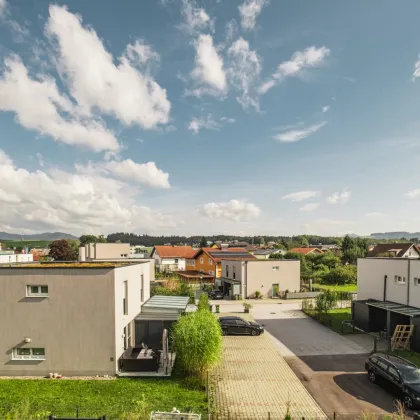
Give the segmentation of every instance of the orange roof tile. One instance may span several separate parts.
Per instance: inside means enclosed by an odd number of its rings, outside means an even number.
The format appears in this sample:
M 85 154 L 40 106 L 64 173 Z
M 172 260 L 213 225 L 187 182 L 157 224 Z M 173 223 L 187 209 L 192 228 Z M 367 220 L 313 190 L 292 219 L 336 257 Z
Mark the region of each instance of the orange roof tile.
M 289 251 L 290 252 L 297 253 L 301 254 L 306 255 L 312 252 L 318 252 L 323 253 L 317 248 L 294 248 Z
M 156 252 L 160 258 L 193 258 L 197 251 L 190 246 L 155 246 L 153 252 Z

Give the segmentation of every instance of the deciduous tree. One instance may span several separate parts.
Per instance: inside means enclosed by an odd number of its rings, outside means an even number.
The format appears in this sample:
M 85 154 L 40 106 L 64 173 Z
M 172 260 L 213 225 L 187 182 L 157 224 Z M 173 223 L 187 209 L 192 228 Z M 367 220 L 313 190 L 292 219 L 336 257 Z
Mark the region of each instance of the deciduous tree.
M 58 261 L 74 261 L 74 252 L 68 242 L 64 239 L 59 239 L 61 240 L 56 240 L 51 243 L 49 247 L 50 249 L 49 255 L 53 260 Z

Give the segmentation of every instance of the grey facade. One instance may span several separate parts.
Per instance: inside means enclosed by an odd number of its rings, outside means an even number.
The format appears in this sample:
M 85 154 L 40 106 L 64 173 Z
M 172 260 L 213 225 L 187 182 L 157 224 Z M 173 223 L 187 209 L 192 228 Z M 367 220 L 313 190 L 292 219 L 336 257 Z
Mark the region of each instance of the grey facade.
M 141 306 L 149 297 L 150 270 L 148 261 L 136 264 L 41 264 L 18 267 L 0 268 L 0 375 L 18 376 L 27 375 L 41 376 L 53 372 L 68 376 L 89 375 L 114 375 L 118 370 L 118 360 L 125 350 L 133 341 L 134 318 L 141 312 Z
M 246 298 L 255 297 L 255 292 L 259 291 L 265 298 L 270 298 L 276 295 L 276 289 L 279 295 L 287 291 L 293 292 L 300 291 L 300 260 L 251 260 L 247 261 L 235 260 L 222 260 L 222 274 L 220 279 L 216 279 L 216 285 L 220 287 L 230 296 L 241 295 Z

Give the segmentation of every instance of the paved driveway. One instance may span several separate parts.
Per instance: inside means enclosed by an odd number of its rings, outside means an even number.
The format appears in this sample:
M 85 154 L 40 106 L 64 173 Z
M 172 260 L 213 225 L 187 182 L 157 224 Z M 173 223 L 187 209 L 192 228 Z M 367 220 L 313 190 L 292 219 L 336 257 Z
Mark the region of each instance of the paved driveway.
M 223 359 L 221 364 L 212 375 L 212 381 L 214 389 L 215 403 L 217 410 L 215 419 L 231 419 L 250 420 L 265 419 L 284 419 L 289 404 L 292 417 L 312 419 L 325 419 L 326 416 L 278 351 L 272 338 L 266 333 L 256 337 L 246 336 L 229 336 L 223 338 Z M 246 314 L 240 315 L 247 319 Z
M 358 335 L 351 340 L 331 330 L 308 317 L 300 311 L 300 304 L 277 304 L 260 306 L 255 305 L 252 311 L 253 317 L 262 324 L 271 335 L 279 351 L 293 371 L 327 415 L 332 417 L 334 412 L 344 415 L 359 415 L 363 412 L 382 414 L 394 411 L 393 397 L 381 388 L 370 383 L 364 370 L 364 363 L 368 354 L 372 349 L 372 343 L 367 337 Z

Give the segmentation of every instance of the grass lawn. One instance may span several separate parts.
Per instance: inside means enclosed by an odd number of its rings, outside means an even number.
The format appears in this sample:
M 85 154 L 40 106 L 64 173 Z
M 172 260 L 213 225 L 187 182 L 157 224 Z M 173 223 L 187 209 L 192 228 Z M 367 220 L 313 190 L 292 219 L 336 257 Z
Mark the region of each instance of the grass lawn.
M 326 290 L 335 290 L 339 292 L 357 292 L 357 286 L 356 284 L 338 285 L 328 285 L 316 283 L 314 283 L 313 286 L 314 288 Z
M 0 380 L 0 419 L 19 419 L 44 418 L 51 413 L 58 416 L 76 417 L 76 407 L 79 407 L 79 417 L 96 417 L 107 415 L 107 420 L 136 419 L 150 418 L 150 411 L 171 411 L 174 406 L 182 412 L 192 411 L 202 414 L 205 419 L 207 407 L 205 392 L 186 389 L 180 379 L 136 379 L 123 378 L 114 380 L 34 380 L 14 379 Z M 13 411 L 17 409 L 21 409 L 17 416 Z
M 342 321 L 352 320 L 351 319 L 351 308 L 345 308 L 341 309 L 334 309 L 329 312 L 328 315 L 330 315 L 332 319 L 332 327 L 335 331 L 340 332 L 341 332 Z

